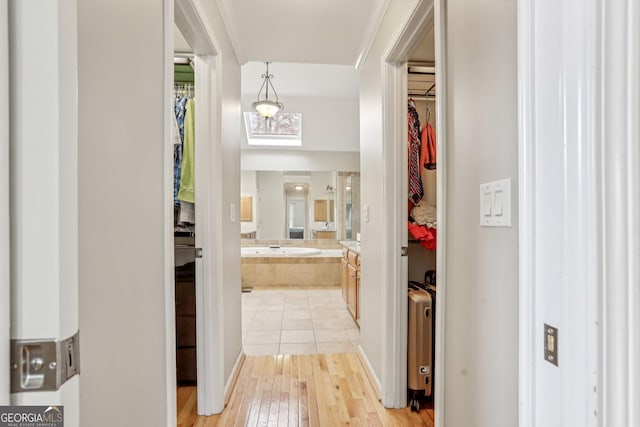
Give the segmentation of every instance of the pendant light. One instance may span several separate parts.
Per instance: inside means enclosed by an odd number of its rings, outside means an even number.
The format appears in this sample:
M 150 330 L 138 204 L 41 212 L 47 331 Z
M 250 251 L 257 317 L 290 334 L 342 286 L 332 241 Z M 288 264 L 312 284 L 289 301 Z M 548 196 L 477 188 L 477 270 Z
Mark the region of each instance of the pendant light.
M 269 66 L 270 62 L 266 62 L 266 73 L 261 76 L 264 80 L 257 96 L 257 101 L 252 104 L 252 108 L 256 111 L 263 117 L 270 118 L 283 109 L 284 105 L 278 101 L 278 96 L 271 82 L 273 75 L 269 74 Z M 269 100 L 269 88 L 270 86 L 275 96 L 275 101 Z M 264 88 L 265 92 L 265 98 L 261 100 L 260 96 Z

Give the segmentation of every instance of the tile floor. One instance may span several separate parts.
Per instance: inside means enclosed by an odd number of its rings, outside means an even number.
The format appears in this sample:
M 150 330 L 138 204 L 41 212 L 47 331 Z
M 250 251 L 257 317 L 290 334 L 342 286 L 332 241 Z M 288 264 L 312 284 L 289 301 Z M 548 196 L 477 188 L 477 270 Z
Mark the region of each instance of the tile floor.
M 359 342 L 360 330 L 348 311 L 342 296 L 341 288 L 310 290 L 303 289 L 281 290 L 256 290 L 242 294 L 242 313 L 243 347 L 246 354 L 250 356 L 285 354 L 305 354 L 355 352 Z

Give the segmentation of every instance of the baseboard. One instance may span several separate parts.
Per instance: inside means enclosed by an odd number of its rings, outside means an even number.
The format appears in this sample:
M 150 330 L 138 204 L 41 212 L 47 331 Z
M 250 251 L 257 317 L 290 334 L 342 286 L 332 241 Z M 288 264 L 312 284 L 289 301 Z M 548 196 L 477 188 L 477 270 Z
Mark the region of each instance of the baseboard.
M 242 367 L 246 358 L 245 352 L 241 351 L 235 363 L 231 374 L 225 386 L 225 397 L 224 402 L 225 408 L 229 401 L 240 373 Z
M 357 353 L 359 358 L 365 369 L 365 374 L 366 372 L 367 377 L 371 384 L 379 401 L 381 398 L 381 384 L 372 367 L 368 359 L 361 346 L 358 343 L 358 351 Z

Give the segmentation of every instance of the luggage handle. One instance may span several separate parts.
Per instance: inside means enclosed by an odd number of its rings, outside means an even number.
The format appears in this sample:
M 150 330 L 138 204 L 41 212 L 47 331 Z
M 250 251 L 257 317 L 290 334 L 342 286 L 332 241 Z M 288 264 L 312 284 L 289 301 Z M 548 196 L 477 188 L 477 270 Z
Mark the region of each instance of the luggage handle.
M 424 314 L 426 318 L 429 318 L 431 310 L 431 308 L 430 307 L 426 307 L 424 310 Z

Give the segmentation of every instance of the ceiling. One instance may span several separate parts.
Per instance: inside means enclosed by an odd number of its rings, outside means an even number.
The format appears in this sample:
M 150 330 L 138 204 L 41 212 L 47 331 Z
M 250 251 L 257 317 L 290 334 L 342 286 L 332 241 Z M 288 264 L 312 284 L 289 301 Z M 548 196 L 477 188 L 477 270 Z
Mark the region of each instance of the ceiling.
M 343 98 L 357 98 L 359 94 L 359 85 L 358 72 L 353 66 L 317 64 L 276 63 L 270 64 L 269 71 L 273 76 L 272 82 L 277 91 L 278 97 L 295 96 Z M 265 64 L 261 62 L 248 62 L 241 68 L 241 86 L 243 95 L 257 96 L 258 91 L 263 81 L 262 75 L 266 72 Z
M 369 32 L 370 22 L 381 0 L 274 0 L 267 1 L 248 0 L 219 0 L 225 23 L 240 62 L 269 60 L 275 62 L 349 65 L 355 64 Z

